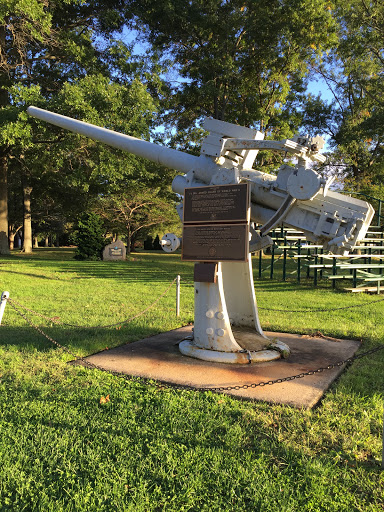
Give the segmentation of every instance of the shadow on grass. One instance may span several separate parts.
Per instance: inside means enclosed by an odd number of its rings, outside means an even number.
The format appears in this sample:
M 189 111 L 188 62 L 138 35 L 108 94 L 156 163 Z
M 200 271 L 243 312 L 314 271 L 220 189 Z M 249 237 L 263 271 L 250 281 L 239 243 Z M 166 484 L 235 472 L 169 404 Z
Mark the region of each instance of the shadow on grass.
M 184 455 L 178 463 L 184 463 L 185 452 L 206 449 L 211 458 L 213 453 L 221 454 L 223 464 L 232 460 L 242 460 L 247 464 L 259 461 L 265 471 L 276 478 L 282 475 L 296 475 L 296 485 L 307 487 L 322 485 L 326 489 L 330 482 L 340 481 L 336 488 L 341 488 L 345 470 L 349 470 L 348 481 L 355 474 L 357 486 L 362 474 L 352 470 L 362 471 L 371 477 L 381 474 L 379 461 L 370 456 L 363 460 L 357 460 L 339 444 L 339 438 L 332 442 L 327 438 L 315 457 L 308 455 L 308 442 L 306 453 L 297 446 L 292 447 L 289 442 L 284 442 L 284 429 L 292 429 L 289 420 L 292 416 L 289 407 L 279 406 L 281 414 L 278 424 L 267 425 L 260 419 L 244 410 L 229 398 L 219 400 L 212 394 L 193 391 L 180 391 L 167 388 L 155 388 L 151 383 L 135 378 L 131 380 L 116 377 L 115 384 L 110 381 L 96 383 L 93 379 L 95 370 L 85 369 L 67 389 L 57 385 L 49 394 L 44 387 L 26 386 L 23 392 L 22 401 L 35 403 L 35 409 L 48 411 L 43 415 L 24 413 L 21 417 L 16 408 L 7 413 L 7 421 L 12 424 L 16 431 L 23 431 L 27 415 L 28 425 L 43 426 L 57 430 L 60 437 L 65 430 L 87 440 L 94 431 L 98 434 L 93 440 L 94 450 L 114 453 L 116 441 L 124 440 L 129 432 L 129 445 L 122 443 L 122 448 L 139 447 L 140 457 L 148 458 L 148 465 L 157 454 L 152 448 L 160 449 L 159 439 L 172 450 L 178 446 L 182 446 Z M 106 386 L 111 393 L 111 402 L 103 405 L 99 404 L 100 390 Z M 69 399 L 71 410 L 77 412 L 69 417 L 52 411 L 68 407 Z M 273 414 L 274 406 L 258 402 L 262 419 L 264 406 L 269 409 L 268 414 Z M 368 501 L 376 498 L 372 487 Z M 340 479 L 332 477 L 334 471 L 340 472 Z M 147 477 L 154 478 L 150 470 Z M 129 393 L 123 392 L 125 386 Z M 43 457 L 51 456 L 48 452 Z M 352 392 L 351 399 L 355 399 Z
M 84 328 L 80 329 L 63 327 L 57 326 L 40 328 L 46 335 L 64 347 L 64 351 L 67 349 L 76 357 L 89 355 L 158 334 L 160 332 L 158 328 L 132 324 L 119 328 L 97 329 Z M 31 327 L 20 327 L 16 328 L 2 325 L 0 328 L 0 346 L 17 348 L 21 352 L 49 352 L 53 350 L 63 350 L 53 342 L 35 329 Z
M 41 253 L 41 256 L 5 257 L 2 263 L 16 263 L 22 260 L 29 268 L 29 272 L 25 272 L 25 265 L 22 272 L 14 268 L 6 269 L 2 271 L 21 275 L 55 280 L 66 279 L 108 279 L 128 282 L 168 282 L 179 274 L 185 282 L 193 282 L 193 264 L 181 261 L 180 255 L 170 255 L 163 253 L 135 253 L 128 259 L 124 261 L 77 261 L 72 258 L 65 258 L 59 259 L 46 257 L 45 253 Z M 46 273 L 45 277 L 41 271 L 41 261 Z M 36 275 L 32 272 L 36 268 Z M 61 255 L 61 250 L 57 253 Z
M 11 261 L 20 260 L 24 261 L 29 260 L 70 260 L 74 258 L 75 252 L 75 248 L 71 247 L 52 247 L 50 248 L 34 248 L 32 254 L 27 254 L 23 253 L 20 249 L 16 249 L 12 250 L 10 255 L 4 257 L 4 259 L 11 260 Z
M 337 292 L 337 289 L 332 289 L 331 284 L 327 281 L 319 281 L 317 286 L 315 287 L 313 283 L 313 279 L 302 279 L 300 283 L 293 279 L 288 279 L 285 281 L 277 277 L 273 279 L 265 278 L 259 278 L 254 272 L 254 279 L 255 287 L 266 290 L 274 291 L 278 291 L 283 289 L 287 289 L 300 291 L 305 290 L 321 290 Z
M 30 255 L 26 255 L 17 250 L 13 251 L 11 255 L 2 257 L 2 262 L 24 262 L 39 269 L 39 263 L 44 261 L 44 267 L 53 271 L 58 272 L 77 274 L 77 278 L 103 278 L 124 280 L 128 282 L 152 280 L 158 282 L 163 282 L 165 274 L 173 275 L 180 274 L 187 281 L 192 281 L 193 263 L 183 262 L 179 253 L 167 254 L 160 251 L 144 251 L 131 253 L 126 261 L 114 261 L 110 262 L 96 261 L 74 261 L 75 248 L 69 247 L 61 248 L 38 248 Z M 255 284 L 261 284 L 263 289 L 273 291 L 285 286 L 301 289 L 320 289 L 337 291 L 327 279 L 318 276 L 318 285 L 314 287 L 313 276 L 307 278 L 305 266 L 302 270 L 301 283 L 297 282 L 296 269 L 298 265 L 291 263 L 287 268 L 286 282 L 282 280 L 282 261 L 276 261 L 273 279 L 270 278 L 268 267 L 263 269 L 262 278 L 259 277 L 258 262 L 258 257 L 253 257 L 253 263 Z M 263 264 L 268 265 L 271 261 L 267 258 Z M 148 271 L 148 265 L 153 265 L 153 270 Z M 337 283 L 341 288 L 346 283 Z M 147 267 L 144 271 L 142 267 Z
M 148 281 L 163 282 L 179 273 L 186 282 L 192 282 L 193 268 L 193 263 L 182 261 L 179 253 L 171 254 L 155 251 L 145 251 L 132 253 L 126 261 L 78 261 L 74 260 L 75 249 L 71 248 L 39 248 L 31 255 L 25 255 L 19 252 L 14 253 L 1 259 L 5 262 L 25 262 L 32 268 L 40 269 L 40 264 L 44 261 L 44 268 L 49 272 L 55 272 L 55 277 L 45 276 L 49 279 L 60 279 L 59 274 L 72 274 L 71 279 L 111 279 L 129 282 L 144 282 Z M 288 274 L 286 281 L 282 281 L 281 268 L 275 271 L 274 278 L 270 279 L 267 270 L 260 279 L 258 273 L 258 261 L 254 257 L 253 262 L 255 286 L 267 291 L 277 291 L 283 288 L 298 289 L 314 289 L 313 278 L 306 278 L 303 271 L 301 282 L 297 283 L 297 278 Z M 331 285 L 328 281 L 319 279 L 317 288 L 331 290 Z M 32 272 L 27 274 L 22 272 L 20 274 L 33 276 Z M 7 271 L 17 273 L 17 269 Z
M 3 274 L 5 273 L 14 274 L 25 277 L 25 276 L 40 279 L 46 279 L 51 280 L 56 278 L 53 277 L 46 276 L 44 275 L 40 275 L 31 273 L 12 271 L 14 270 L 9 270 L 1 269 L 1 273 Z

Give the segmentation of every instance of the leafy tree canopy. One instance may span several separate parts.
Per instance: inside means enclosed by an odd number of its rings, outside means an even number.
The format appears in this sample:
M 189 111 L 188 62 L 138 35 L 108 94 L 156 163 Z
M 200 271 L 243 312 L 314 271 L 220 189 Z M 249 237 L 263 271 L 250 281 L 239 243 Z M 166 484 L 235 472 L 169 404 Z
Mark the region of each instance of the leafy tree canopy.
M 317 69 L 327 84 L 333 95 L 333 101 L 329 104 L 318 98 L 309 98 L 304 121 L 310 129 L 327 132 L 330 137 L 329 144 L 333 151 L 332 160 L 340 172 L 354 188 L 369 188 L 373 182 L 384 183 L 384 87 L 383 83 L 384 69 L 384 4 L 376 0 L 351 0 L 344 2 L 338 0 L 332 4 L 332 11 L 338 27 L 338 43 L 334 49 Z
M 34 198 L 48 191 L 52 200 L 71 205 L 68 211 L 74 214 L 82 208 L 91 195 L 115 188 L 128 177 L 142 181 L 159 181 L 159 174 L 146 168 L 144 162 L 101 145 L 32 119 L 25 112 L 27 106 L 32 104 L 139 137 L 148 138 L 156 107 L 155 97 L 162 85 L 156 71 L 156 63 L 149 61 L 149 65 L 132 57 L 130 48 L 121 41 L 113 38 L 123 26 L 122 3 L 118 0 L 84 2 L 79 0 L 58 0 L 50 2 L 30 1 L 26 9 L 23 1 L 9 0 L 2 4 L 0 12 L 0 166 L 0 177 L 6 182 L 8 171 L 24 175 L 32 188 Z M 0 232 L 6 233 L 6 196 L 0 202 Z M 1 217 L 2 208 L 5 214 Z
M 164 53 L 181 78 L 181 82 L 173 86 L 167 119 L 172 121 L 179 130 L 185 130 L 201 117 L 209 116 L 243 125 L 259 127 L 268 134 L 272 131 L 283 134 L 295 130 L 284 111 L 284 105 L 288 102 L 291 109 L 295 107 L 293 92 L 301 94 L 303 90 L 303 82 L 309 63 L 335 42 L 335 23 L 328 8 L 329 0 L 267 0 L 252 1 L 236 0 L 198 0 L 191 2 L 176 0 L 157 2 L 153 0 L 128 0 L 128 10 L 136 15 L 132 22 L 155 47 Z

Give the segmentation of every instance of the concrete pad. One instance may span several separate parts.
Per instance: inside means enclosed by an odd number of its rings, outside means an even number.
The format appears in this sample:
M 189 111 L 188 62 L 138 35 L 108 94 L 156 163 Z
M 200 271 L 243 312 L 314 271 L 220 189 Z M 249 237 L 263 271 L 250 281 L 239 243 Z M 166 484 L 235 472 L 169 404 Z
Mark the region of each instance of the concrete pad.
M 271 338 L 277 338 L 290 346 L 291 356 L 287 359 L 254 364 L 228 364 L 208 362 L 184 356 L 178 351 L 178 342 L 192 334 L 192 327 L 188 326 L 124 345 L 89 356 L 85 359 L 108 370 L 118 371 L 129 375 L 152 379 L 167 383 L 209 388 L 232 386 L 239 386 L 292 376 L 342 361 L 352 356 L 358 350 L 359 342 L 351 340 L 339 340 L 331 338 L 314 337 L 283 333 L 265 332 Z M 300 408 L 311 408 L 318 402 L 331 384 L 343 370 L 342 366 L 315 375 L 262 387 L 224 391 L 225 393 L 236 397 L 289 405 Z

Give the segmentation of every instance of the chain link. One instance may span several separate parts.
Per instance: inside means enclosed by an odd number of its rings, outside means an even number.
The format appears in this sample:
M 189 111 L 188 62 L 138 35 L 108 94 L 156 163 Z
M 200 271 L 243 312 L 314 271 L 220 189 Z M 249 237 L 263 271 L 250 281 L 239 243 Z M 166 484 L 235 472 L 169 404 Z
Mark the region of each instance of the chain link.
M 75 328 L 96 329 L 108 328 L 126 324 L 141 316 L 157 304 L 160 299 L 166 294 L 178 278 L 174 278 L 166 290 L 149 306 L 145 310 L 130 318 L 112 324 L 92 326 L 84 326 L 62 322 L 56 317 L 50 317 L 35 311 L 23 305 L 16 300 L 9 297 L 7 300 L 10 303 L 14 303 L 24 310 L 29 312 L 34 315 L 49 321 L 58 325 Z M 260 310 L 269 311 L 273 312 L 294 313 L 323 312 L 329 312 L 364 307 L 369 305 L 383 302 L 384 298 L 372 301 L 365 303 L 333 308 L 313 308 L 289 310 L 285 309 L 279 309 L 256 306 Z
M 135 377 L 116 371 L 106 369 L 89 361 L 85 358 L 81 356 L 77 356 L 66 347 L 56 341 L 37 326 L 21 311 L 15 306 L 14 301 L 10 301 L 10 305 L 27 323 L 41 334 L 41 335 L 74 358 L 74 362 L 80 361 L 85 366 L 92 369 L 96 369 L 131 381 L 136 380 L 148 385 L 153 385 L 159 388 L 168 388 L 184 390 L 207 391 L 215 392 L 237 390 L 254 388 L 277 384 L 299 379 L 316 374 L 342 366 L 346 364 L 350 364 L 354 361 L 384 349 L 384 344 L 362 353 L 353 356 L 344 360 L 329 364 L 328 366 L 286 377 L 257 383 L 231 386 L 209 387 L 199 387 L 170 383 L 164 383 L 145 378 Z

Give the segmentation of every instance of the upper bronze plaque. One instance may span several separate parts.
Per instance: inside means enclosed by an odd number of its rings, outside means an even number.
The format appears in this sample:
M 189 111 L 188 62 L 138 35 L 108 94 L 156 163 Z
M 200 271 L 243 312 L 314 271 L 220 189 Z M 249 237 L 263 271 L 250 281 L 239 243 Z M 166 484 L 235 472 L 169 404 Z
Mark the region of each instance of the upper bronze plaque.
M 235 185 L 221 185 L 200 187 L 186 188 L 184 199 L 184 223 L 203 223 L 238 222 L 248 222 L 248 217 L 249 199 L 248 184 L 239 184 Z

